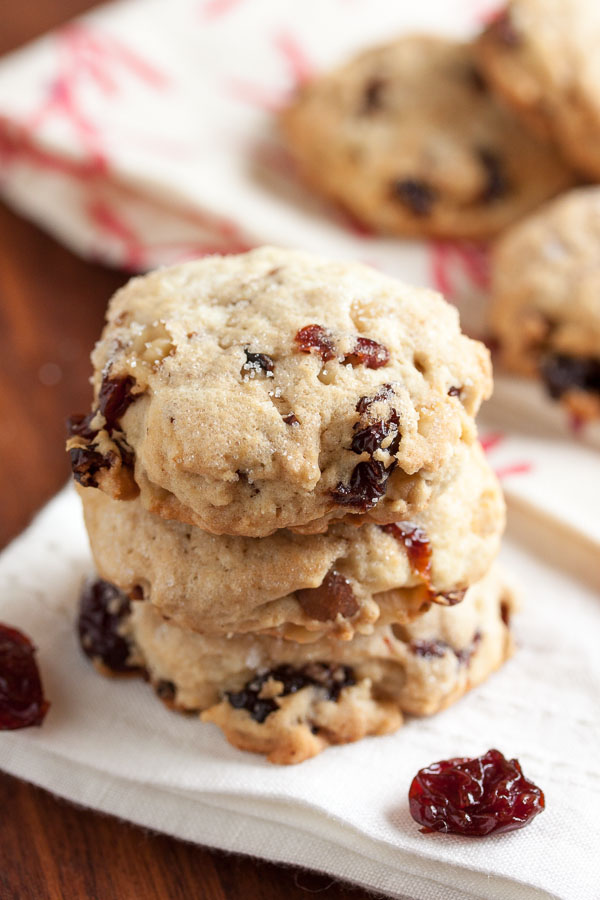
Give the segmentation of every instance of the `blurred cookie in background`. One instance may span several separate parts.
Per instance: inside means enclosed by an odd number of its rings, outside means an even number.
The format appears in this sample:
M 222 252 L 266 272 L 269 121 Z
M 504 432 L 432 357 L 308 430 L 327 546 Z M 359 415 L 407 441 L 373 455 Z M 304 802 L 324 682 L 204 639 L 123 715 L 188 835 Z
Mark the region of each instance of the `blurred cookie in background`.
M 572 191 L 548 204 L 541 210 L 510 230 L 500 239 L 492 254 L 492 292 L 491 325 L 499 344 L 501 364 L 512 371 L 541 378 L 553 398 L 560 400 L 577 419 L 584 421 L 600 418 L 600 188 L 590 187 Z
M 552 139 L 570 165 L 594 180 L 600 177 L 600 58 L 598 54 L 600 43 L 600 4 L 584 0 L 513 0 L 482 34 L 477 44 L 478 61 L 491 85 L 537 135 Z
M 531 134 L 491 93 L 477 68 L 474 46 L 434 36 L 413 35 L 367 50 L 333 72 L 327 73 L 302 88 L 281 117 L 281 126 L 300 171 L 309 183 L 376 231 L 391 234 L 456 238 L 485 238 L 495 234 L 573 183 L 573 176 L 554 148 Z

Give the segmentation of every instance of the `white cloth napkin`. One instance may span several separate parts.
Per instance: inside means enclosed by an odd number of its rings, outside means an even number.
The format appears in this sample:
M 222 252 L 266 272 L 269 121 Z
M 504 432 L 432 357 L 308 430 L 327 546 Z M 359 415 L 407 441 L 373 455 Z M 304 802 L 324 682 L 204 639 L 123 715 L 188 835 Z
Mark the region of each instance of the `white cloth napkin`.
M 397 734 L 331 749 L 296 767 L 278 767 L 229 746 L 216 728 L 168 711 L 141 680 L 104 680 L 80 654 L 74 630 L 75 604 L 80 582 L 91 566 L 78 500 L 70 487 L 57 496 L 0 558 L 0 619 L 23 629 L 36 640 L 44 685 L 52 705 L 42 728 L 0 734 L 0 767 L 75 801 L 196 842 L 314 868 L 390 895 L 418 900 L 508 900 L 556 898 L 563 900 L 598 900 L 600 883 L 599 837 L 600 780 L 598 599 L 583 583 L 541 561 L 531 543 L 525 549 L 509 537 L 503 549 L 504 566 L 520 580 L 527 602 L 515 623 L 519 652 L 502 670 L 452 708 L 434 718 L 409 721 Z M 407 790 L 418 768 L 440 758 L 480 754 L 492 746 L 520 759 L 526 774 L 546 791 L 547 808 L 526 830 L 484 839 L 420 834 L 407 809 Z M 552 558 L 570 557 L 568 542 Z M 597 551 L 582 562 L 583 567 L 597 563 Z M 528 522 L 528 542 L 537 532 Z
M 452 709 L 432 719 L 410 722 L 397 734 L 331 750 L 297 768 L 280 769 L 227 746 L 217 729 L 167 712 L 144 683 L 103 681 L 79 655 L 73 629 L 75 594 L 91 564 L 76 499 L 71 490 L 61 493 L 0 559 L 0 618 L 23 628 L 35 638 L 51 709 L 43 728 L 0 735 L 0 766 L 75 801 L 187 839 L 322 870 L 394 896 L 417 900 L 558 897 L 562 900 L 599 900 L 600 781 L 598 603 L 582 576 L 599 586 L 600 506 L 596 428 L 573 435 L 563 414 L 545 400 L 538 386 L 502 378 L 485 415 L 483 431 L 491 462 L 502 476 L 511 507 L 511 530 L 503 552 L 507 567 L 519 577 L 528 603 L 517 621 L 520 652 L 502 671 Z M 367 0 L 129 0 L 109 5 L 0 62 L 0 196 L 82 254 L 137 270 L 207 252 L 233 252 L 262 243 L 300 246 L 334 256 L 359 258 L 413 283 L 434 284 L 459 303 L 464 322 L 476 335 L 484 332 L 485 257 L 470 246 L 382 239 L 365 234 L 298 186 L 273 125 L 273 112 L 310 71 L 331 65 L 358 48 L 410 28 L 464 35 L 474 31 L 489 5 L 481 0 L 424 0 L 417 4 Z M 420 834 L 407 811 L 406 793 L 416 769 L 438 758 L 480 753 L 495 745 L 520 759 L 527 773 L 546 790 L 548 809 L 525 831 L 480 841 Z

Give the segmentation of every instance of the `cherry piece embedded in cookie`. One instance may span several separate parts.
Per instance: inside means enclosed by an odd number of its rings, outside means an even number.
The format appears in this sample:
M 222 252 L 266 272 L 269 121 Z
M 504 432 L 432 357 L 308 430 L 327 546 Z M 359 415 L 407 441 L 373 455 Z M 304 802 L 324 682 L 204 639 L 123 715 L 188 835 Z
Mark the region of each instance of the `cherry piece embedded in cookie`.
M 384 91 L 387 83 L 385 79 L 376 76 L 370 78 L 366 83 L 364 89 L 360 114 L 368 115 L 381 109 Z
M 385 494 L 388 480 L 396 465 L 395 460 L 386 468 L 382 462 L 372 459 L 358 463 L 353 470 L 348 485 L 340 482 L 331 494 L 337 505 L 353 507 L 359 511 L 366 511 L 372 508 Z
M 306 353 L 315 352 L 319 355 L 324 362 L 331 360 L 336 356 L 332 335 L 326 329 L 319 325 L 315 324 L 311 324 L 304 327 L 297 332 L 294 339 L 301 351 Z
M 35 648 L 31 640 L 19 630 L 0 623 L 0 730 L 13 730 L 42 724 L 50 704 L 45 700 L 38 667 L 35 658 Z
M 225 696 L 230 704 L 236 709 L 244 709 L 249 712 L 253 719 L 262 724 L 268 716 L 279 708 L 277 701 L 272 697 L 261 696 L 265 685 L 270 681 L 279 683 L 280 687 L 275 697 L 286 696 L 309 686 L 319 687 L 325 700 L 337 701 L 343 688 L 356 684 L 351 667 L 320 662 L 314 662 L 299 668 L 284 664 L 254 677 L 238 692 L 226 692 Z
M 349 363 L 354 366 L 363 365 L 367 368 L 373 369 L 377 369 L 387 364 L 389 360 L 389 351 L 385 346 L 371 339 L 362 337 L 357 337 L 353 352 L 344 356 L 344 362 Z
M 466 70 L 466 77 L 471 87 L 478 93 L 483 93 L 487 91 L 488 87 L 486 82 L 480 70 L 474 65 L 470 64 Z
M 413 178 L 407 178 L 405 179 L 400 179 L 394 182 L 392 188 L 393 197 L 401 201 L 415 216 L 422 217 L 427 217 L 431 213 L 436 197 L 435 191 L 425 182 L 421 180 Z
M 91 427 L 91 424 L 96 414 L 94 410 L 86 415 L 82 414 L 74 414 L 68 417 L 66 422 L 67 436 L 72 437 L 76 436 L 81 437 L 87 441 L 93 440 L 98 435 L 98 430 Z
M 377 421 L 359 429 L 360 421 L 354 425 L 355 432 L 350 449 L 357 454 L 368 453 L 372 458 L 361 462 L 354 467 L 348 485 L 341 482 L 330 492 L 337 505 L 354 507 L 358 510 L 365 511 L 373 507 L 385 493 L 388 480 L 397 465 L 397 461 L 394 456 L 398 449 L 401 438 L 398 413 L 392 409 L 386 419 Z M 392 393 L 390 385 L 383 385 L 374 397 L 361 397 L 355 408 L 362 416 L 366 416 L 370 411 L 371 406 L 380 401 L 388 400 Z M 380 450 L 385 450 L 391 458 L 387 468 L 383 461 L 373 458 L 375 453 Z
M 428 535 L 419 525 L 406 521 L 381 526 L 383 531 L 390 534 L 403 545 L 406 549 L 412 571 L 416 574 L 429 586 L 430 583 L 431 557 L 432 553 Z
M 470 644 L 460 650 L 454 650 L 456 656 L 460 664 L 467 665 L 471 659 L 481 641 L 483 636 L 481 631 L 477 629 L 474 634 Z
M 592 393 L 600 393 L 600 358 L 592 357 L 577 357 L 564 354 L 547 354 L 542 360 L 540 367 L 541 375 L 552 398 L 557 399 L 570 389 L 577 389 Z
M 118 426 L 121 418 L 135 398 L 131 391 L 135 384 L 133 377 L 129 376 L 113 378 L 107 377 L 103 378 L 98 398 L 99 409 L 106 421 L 105 427 L 109 434 Z
M 110 458 L 92 449 L 82 448 L 73 448 L 69 450 L 69 456 L 74 479 L 84 487 L 98 487 L 98 482 L 96 476 L 100 470 L 110 468 L 111 462 Z
M 400 440 L 399 421 L 397 413 L 394 410 L 387 421 L 381 420 L 359 430 L 354 434 L 351 446 L 352 451 L 357 454 L 368 453 L 371 457 L 378 449 L 384 449 L 392 455 L 397 452 Z
M 371 406 L 378 402 L 389 401 L 393 395 L 393 388 L 392 384 L 383 384 L 373 396 L 364 396 L 359 399 L 355 407 L 357 412 L 362 416 L 369 412 Z
M 242 367 L 242 375 L 246 375 L 253 377 L 262 372 L 268 377 L 271 377 L 274 369 L 274 362 L 272 358 L 266 354 L 250 351 L 245 347 L 244 352 L 246 357 L 246 361 Z
M 339 615 L 349 619 L 359 610 L 359 605 L 354 594 L 350 581 L 341 574 L 333 570 L 327 574 L 320 587 L 309 589 L 303 589 L 296 591 L 296 597 L 304 612 L 313 619 L 320 621 L 332 621 Z
M 508 182 L 502 161 L 496 153 L 486 148 L 479 148 L 478 155 L 481 163 L 485 171 L 486 181 L 481 198 L 484 203 L 490 203 L 505 196 L 509 188 Z
M 451 648 L 447 642 L 440 640 L 415 640 L 410 643 L 409 648 L 414 655 L 424 658 L 442 658 Z
M 478 836 L 509 831 L 524 827 L 545 808 L 544 792 L 524 777 L 519 762 L 515 759 L 508 760 L 497 750 L 493 749 L 477 759 L 458 758 L 437 762 L 420 770 L 412 781 L 409 792 L 409 806 L 412 817 L 421 825 L 423 833 L 440 832 Z
M 130 599 L 116 587 L 110 583 L 101 579 L 87 581 L 81 593 L 77 627 L 81 646 L 85 654 L 96 662 L 115 672 L 131 672 L 139 669 L 129 662 L 131 648 L 129 642 L 120 632 L 124 618 L 130 613 Z

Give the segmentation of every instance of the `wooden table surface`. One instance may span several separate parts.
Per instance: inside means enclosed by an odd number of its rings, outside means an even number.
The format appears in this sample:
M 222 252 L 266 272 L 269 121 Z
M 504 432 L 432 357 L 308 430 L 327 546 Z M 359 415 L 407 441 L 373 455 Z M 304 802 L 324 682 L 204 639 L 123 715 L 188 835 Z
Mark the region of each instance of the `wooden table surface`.
M 21 219 L 0 204 L 0 494 L 1 498 L 0 547 L 23 529 L 36 511 L 67 481 L 68 469 L 64 447 L 64 420 L 69 413 L 86 409 L 89 403 L 90 350 L 100 331 L 107 299 L 128 276 L 82 261 L 30 223 Z M 327 900 L 364 896 L 364 892 L 332 882 L 328 877 L 270 864 L 237 855 L 227 855 L 178 841 L 75 806 L 9 776 L 0 775 L 0 900 L 139 900 L 204 900 L 305 900 L 312 893 Z M 6 4 L 0 19 L 0 55 L 94 5 L 90 0 L 37 0 Z

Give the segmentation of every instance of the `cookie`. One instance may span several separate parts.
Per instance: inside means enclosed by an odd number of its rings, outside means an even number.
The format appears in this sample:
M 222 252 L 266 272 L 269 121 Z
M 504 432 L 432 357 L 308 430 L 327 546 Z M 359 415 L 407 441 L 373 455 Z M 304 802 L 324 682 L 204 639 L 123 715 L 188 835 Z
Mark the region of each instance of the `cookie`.
M 388 234 L 458 238 L 483 238 L 493 235 L 572 183 L 571 173 L 552 147 L 530 135 L 513 115 L 501 106 L 489 91 L 479 73 L 472 45 L 432 36 L 409 35 L 366 51 L 336 70 L 303 87 L 281 119 L 284 136 L 302 175 L 318 190 L 350 211 L 352 215 L 376 230 Z
M 588 420 L 600 417 L 600 188 L 589 187 L 573 191 L 554 201 L 506 233 L 495 248 L 492 259 L 492 292 L 491 325 L 499 344 L 500 362 L 507 368 L 521 374 L 541 377 L 552 397 L 560 400 L 577 419 Z
M 326 639 L 306 645 L 259 635 L 207 636 L 185 630 L 165 621 L 150 603 L 133 603 L 126 627 L 136 664 L 140 657 L 159 696 L 176 709 L 202 711 L 202 721 L 218 723 L 231 743 L 240 748 L 266 754 L 271 761 L 281 763 L 300 762 L 332 744 L 357 740 L 368 734 L 386 734 L 402 724 L 402 714 L 430 715 L 448 706 L 500 666 L 512 654 L 513 644 L 508 625 L 515 599 L 495 569 L 469 590 L 462 604 L 452 609 L 435 606 L 409 626 L 378 626 L 371 636 L 359 636 L 348 642 Z
M 411 520 L 386 526 L 367 524 L 359 528 L 343 523 L 333 524 L 325 534 L 303 535 L 284 530 L 262 539 L 208 534 L 193 526 L 168 521 L 147 512 L 138 498 L 125 504 L 97 490 L 79 488 L 95 564 L 101 576 L 134 597 L 144 597 L 178 626 L 208 633 L 263 631 L 300 641 L 316 640 L 325 632 L 347 640 L 356 632 L 369 633 L 376 621 L 407 622 L 423 612 L 432 600 L 447 605 L 460 601 L 465 589 L 484 575 L 498 551 L 504 523 L 504 505 L 500 487 L 479 445 L 463 449 L 460 471 L 447 489 Z
M 503 11 L 482 34 L 477 43 L 478 60 L 490 84 L 534 132 L 553 142 L 574 168 L 594 179 L 600 178 L 600 82 L 596 49 L 600 41 L 600 9 L 596 3 L 583 0 L 511 0 Z
M 359 515 L 386 523 L 405 517 L 426 504 L 435 485 L 447 477 L 457 446 L 475 440 L 474 415 L 492 387 L 487 349 L 461 334 L 456 311 L 433 291 L 409 287 L 360 264 L 330 261 L 295 251 L 264 248 L 240 256 L 209 257 L 134 279 L 111 300 L 105 330 L 94 351 L 94 405 L 89 415 L 72 417 L 68 447 L 75 478 L 82 486 L 97 487 L 122 500 L 138 494 L 145 508 L 158 515 L 197 526 L 211 533 L 262 537 L 286 526 L 323 531 L 330 520 Z

